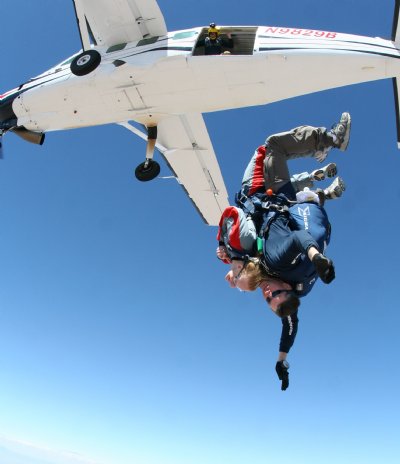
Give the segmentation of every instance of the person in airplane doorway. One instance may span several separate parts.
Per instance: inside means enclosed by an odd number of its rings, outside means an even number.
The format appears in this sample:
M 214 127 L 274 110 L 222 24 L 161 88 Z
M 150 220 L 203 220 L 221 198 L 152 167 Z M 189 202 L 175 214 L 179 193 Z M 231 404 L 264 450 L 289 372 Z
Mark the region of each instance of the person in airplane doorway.
M 219 55 L 224 54 L 226 48 L 233 49 L 234 43 L 230 33 L 225 34 L 227 38 L 221 36 L 219 28 L 217 27 L 215 23 L 210 23 L 208 31 L 208 36 L 204 40 L 200 40 L 197 44 L 197 46 L 204 46 L 204 55 Z

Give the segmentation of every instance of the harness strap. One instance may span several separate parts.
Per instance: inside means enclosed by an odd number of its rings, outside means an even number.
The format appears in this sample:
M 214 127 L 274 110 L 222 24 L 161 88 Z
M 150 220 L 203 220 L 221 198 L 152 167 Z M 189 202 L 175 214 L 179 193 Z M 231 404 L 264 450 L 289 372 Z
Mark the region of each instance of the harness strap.
M 258 234 L 263 241 L 265 236 L 268 232 L 272 221 L 276 218 L 278 214 L 284 214 L 288 215 L 290 214 L 288 205 L 283 205 L 269 204 L 265 209 L 268 213 L 261 226 Z
M 277 212 L 284 213 L 289 212 L 289 207 L 285 204 L 277 204 L 270 201 L 264 201 L 266 202 L 262 202 L 261 205 L 262 209 L 266 211 L 274 210 Z
M 289 210 L 289 206 L 298 202 L 295 201 L 291 201 L 283 195 L 269 195 L 262 191 L 249 195 L 248 188 L 245 187 L 235 194 L 235 203 L 247 214 L 253 215 L 258 212 L 263 213 L 272 209 L 274 209 L 279 212 L 285 212 Z
M 268 267 L 266 263 L 263 255 L 261 255 L 259 259 L 261 260 L 259 261 L 261 265 L 264 269 L 267 274 L 271 277 L 280 278 L 280 274 L 274 271 Z

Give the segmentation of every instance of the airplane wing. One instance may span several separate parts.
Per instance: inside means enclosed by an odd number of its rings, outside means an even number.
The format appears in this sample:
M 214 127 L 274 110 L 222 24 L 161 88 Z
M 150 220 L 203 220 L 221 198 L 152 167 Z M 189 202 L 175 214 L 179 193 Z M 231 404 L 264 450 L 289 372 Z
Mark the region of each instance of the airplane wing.
M 210 225 L 218 225 L 220 217 L 224 209 L 229 206 L 228 195 L 207 129 L 201 114 L 186 114 L 168 117 L 159 122 L 158 127 L 157 148 L 163 156 L 180 184 L 205 222 Z M 119 124 L 147 141 L 147 135 L 128 123 L 121 122 Z
M 222 212 L 229 204 L 228 195 L 220 169 L 205 123 L 201 114 L 185 114 L 170 117 L 162 120 L 158 125 L 158 136 L 157 141 L 167 150 L 160 150 L 172 170 L 205 222 L 210 225 L 218 225 Z
M 90 38 L 97 46 L 108 46 L 135 41 L 150 37 L 167 35 L 167 31 L 164 19 L 156 0 L 73 0 L 84 51 L 90 48 Z

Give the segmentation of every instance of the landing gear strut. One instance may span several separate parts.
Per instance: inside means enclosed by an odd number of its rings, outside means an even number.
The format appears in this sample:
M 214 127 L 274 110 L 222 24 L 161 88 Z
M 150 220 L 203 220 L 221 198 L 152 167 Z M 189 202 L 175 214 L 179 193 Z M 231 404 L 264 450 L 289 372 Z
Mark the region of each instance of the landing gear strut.
M 141 163 L 135 170 L 135 174 L 136 178 L 140 181 L 149 181 L 157 177 L 160 172 L 160 164 L 153 160 L 153 155 L 157 137 L 157 126 L 150 126 L 147 128 L 148 132 L 148 137 L 146 151 L 146 158 L 145 162 Z

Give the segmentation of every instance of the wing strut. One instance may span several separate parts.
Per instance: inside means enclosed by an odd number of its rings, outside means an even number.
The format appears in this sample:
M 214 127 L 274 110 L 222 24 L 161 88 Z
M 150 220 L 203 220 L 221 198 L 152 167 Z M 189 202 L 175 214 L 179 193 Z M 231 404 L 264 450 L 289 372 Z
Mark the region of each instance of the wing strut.
M 147 142 L 148 140 L 148 135 L 145 133 L 141 131 L 127 122 L 121 122 L 117 124 L 123 127 L 124 127 Z M 155 144 L 155 148 L 156 148 L 163 154 L 168 151 L 168 149 L 160 144 L 160 143 L 156 142 Z
M 79 31 L 83 50 L 86 51 L 91 49 L 90 36 L 89 29 L 88 31 L 87 23 L 82 5 L 81 0 L 73 0 L 77 23 Z

